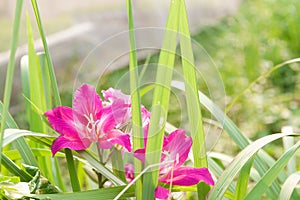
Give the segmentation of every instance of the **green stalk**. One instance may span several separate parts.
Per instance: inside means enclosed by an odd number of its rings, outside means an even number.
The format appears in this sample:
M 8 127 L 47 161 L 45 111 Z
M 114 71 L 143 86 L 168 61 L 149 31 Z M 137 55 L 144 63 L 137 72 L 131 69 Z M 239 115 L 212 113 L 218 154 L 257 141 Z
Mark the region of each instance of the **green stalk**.
M 40 15 L 38 7 L 36 0 L 31 0 L 32 5 L 35 15 L 38 27 L 42 41 L 44 48 L 45 53 L 47 62 L 46 66 L 49 73 L 50 78 L 54 97 L 54 101 L 56 107 L 61 105 L 61 101 L 58 88 L 53 65 L 50 55 L 49 49 L 47 43 Z M 73 156 L 71 150 L 67 149 L 65 149 L 66 157 L 68 164 L 69 173 L 71 181 L 71 183 L 73 191 L 80 191 L 80 187 L 76 170 L 75 169 L 74 161 Z
M 66 148 L 65 151 L 67 162 L 69 172 L 71 181 L 71 184 L 73 192 L 77 192 L 80 191 L 80 186 L 78 178 L 77 173 L 74 162 L 72 152 L 70 149 Z
M 10 102 L 12 88 L 14 71 L 15 65 L 15 58 L 18 42 L 18 37 L 20 24 L 22 9 L 23 4 L 23 0 L 18 0 L 16 3 L 16 7 L 14 19 L 13 33 L 11 46 L 10 51 L 10 55 L 7 72 L 6 79 L 4 94 L 3 104 L 2 117 L 0 127 L 0 173 L 1 171 L 2 150 L 3 137 L 6 119 L 7 118 L 8 110 Z
M 54 94 L 55 107 L 61 105 L 61 100 L 59 94 L 59 92 L 55 75 L 54 70 L 53 64 L 51 59 L 49 50 L 45 35 L 41 20 L 41 19 L 38 7 L 36 0 L 31 0 L 32 5 L 35 15 L 38 27 L 42 41 L 44 48 L 45 53 L 46 55 L 47 63 L 46 67 L 47 66 L 52 84 L 52 87 Z
M 145 164 L 147 166 L 159 163 L 161 158 L 161 154 L 162 144 L 167 116 L 168 107 L 170 95 L 170 87 L 173 73 L 174 63 L 176 51 L 178 31 L 179 5 L 179 0 L 174 0 L 176 1 L 171 1 L 171 4 L 162 47 L 160 54 L 156 78 L 156 82 L 152 104 L 151 117 L 148 135 L 147 145 L 146 152 L 146 160 Z M 144 175 L 143 184 L 143 199 L 154 199 L 154 192 L 158 181 L 159 165 L 152 172 L 148 172 Z
M 181 0 L 180 9 L 179 31 L 180 35 L 180 45 L 181 49 L 182 63 L 185 85 L 186 96 L 188 116 L 190 128 L 191 135 L 193 139 L 193 143 L 192 147 L 194 160 L 194 167 L 199 168 L 204 167 L 208 167 L 205 145 L 205 136 L 203 128 L 202 117 L 200 102 L 197 87 L 196 73 L 195 69 L 193 52 L 188 23 L 188 19 L 184 0 Z M 207 194 L 209 190 L 205 184 L 201 183 L 197 185 L 198 199 L 205 200 Z
M 138 78 L 138 65 L 137 60 L 136 49 L 134 29 L 134 23 L 132 11 L 132 5 L 131 0 L 127 0 L 127 6 L 128 18 L 129 28 L 130 50 L 130 61 L 129 65 L 130 75 L 130 88 L 131 92 L 132 126 L 132 134 L 133 148 L 133 152 L 138 149 L 143 148 L 143 131 L 142 126 L 141 107 L 141 103 Z M 135 194 L 137 200 L 142 200 L 142 179 L 137 179 L 135 187 Z M 142 169 L 142 164 L 140 160 L 134 158 L 134 166 L 135 176 L 139 175 Z

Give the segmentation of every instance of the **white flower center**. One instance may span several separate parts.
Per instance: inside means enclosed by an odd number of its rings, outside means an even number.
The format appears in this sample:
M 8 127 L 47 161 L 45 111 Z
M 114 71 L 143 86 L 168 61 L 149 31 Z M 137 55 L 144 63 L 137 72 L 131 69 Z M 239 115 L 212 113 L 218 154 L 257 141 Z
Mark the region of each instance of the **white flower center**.
M 100 120 L 95 120 L 93 114 L 90 113 L 89 116 L 85 115 L 83 116 L 86 118 L 88 122 L 86 126 L 86 129 L 90 135 L 92 139 L 92 140 L 97 141 L 99 137 L 103 137 L 105 135 L 100 131 L 99 126 Z

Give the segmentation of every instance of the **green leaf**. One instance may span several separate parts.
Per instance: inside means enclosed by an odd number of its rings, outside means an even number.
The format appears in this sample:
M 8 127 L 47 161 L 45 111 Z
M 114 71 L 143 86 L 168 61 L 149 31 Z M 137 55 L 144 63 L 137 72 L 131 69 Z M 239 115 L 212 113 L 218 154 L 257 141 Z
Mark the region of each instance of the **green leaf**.
M 101 199 L 110 200 L 114 199 L 115 196 L 124 189 L 125 186 L 116 186 L 118 187 L 114 187 L 96 190 L 92 190 L 79 192 L 69 193 L 53 194 L 37 195 L 33 195 L 29 196 L 32 197 L 43 200 L 57 200 L 55 199 L 64 200 L 80 200 L 84 199 L 93 200 L 97 200 Z M 130 197 L 134 197 L 135 192 L 134 191 L 134 187 L 132 187 L 124 193 L 120 199 L 125 199 Z
M 154 93 L 152 105 L 150 125 L 149 127 L 147 144 L 146 153 L 146 166 L 160 162 L 161 154 L 162 143 L 165 127 L 167 115 L 169 101 L 170 95 L 170 86 L 172 78 L 173 72 L 174 62 L 176 51 L 177 37 L 179 14 L 179 8 L 180 0 L 175 0 L 170 2 L 171 3 L 162 48 L 160 53 L 157 72 L 156 77 Z M 151 172 L 145 173 L 143 181 L 143 199 L 154 199 L 154 191 L 156 187 L 158 178 L 158 174 L 159 170 L 157 166 L 157 168 Z
M 216 184 L 212 190 L 209 197 L 209 200 L 214 200 L 221 199 L 230 184 L 234 178 L 245 164 L 246 163 L 251 159 L 253 155 L 263 147 L 273 141 L 288 135 L 295 135 L 297 134 L 285 133 L 286 134 L 281 133 L 279 134 L 274 134 L 266 136 L 255 141 L 251 144 L 247 146 L 244 150 L 242 150 L 229 166 L 226 169 L 218 180 Z
M 189 124 L 190 126 L 190 132 L 193 139 L 193 143 L 192 147 L 194 160 L 194 167 L 199 168 L 208 166 L 206 155 L 205 142 L 205 136 L 203 126 L 201 110 L 197 86 L 196 72 L 195 69 L 193 52 L 188 22 L 188 18 L 186 10 L 185 2 L 182 0 L 180 4 L 179 32 L 180 34 L 180 43 L 184 81 L 186 96 L 187 107 Z M 204 184 L 206 183 L 200 182 L 197 187 L 198 189 L 198 199 L 205 200 L 208 192 L 209 192 L 209 187 Z
M 128 19 L 129 29 L 130 51 L 130 61 L 129 65 L 130 77 L 131 104 L 132 114 L 132 132 L 133 152 L 138 149 L 143 148 L 143 130 L 142 126 L 141 105 L 141 101 L 139 87 L 138 71 L 138 67 L 136 51 L 135 37 L 134 30 L 134 24 L 131 0 L 127 0 L 127 5 Z M 136 183 L 136 199 L 141 200 L 142 198 L 142 181 L 140 178 Z M 141 172 L 142 168 L 142 162 L 138 159 L 134 157 L 134 171 L 136 176 Z M 123 174 L 121 174 L 122 179 L 124 179 Z M 116 164 L 119 162 L 112 162 Z M 117 166 L 113 166 L 114 168 Z
M 199 95 L 201 104 L 216 118 L 240 149 L 244 149 L 245 148 L 249 145 L 251 141 L 241 133 L 241 132 L 238 128 L 226 115 L 216 104 L 205 95 L 201 92 L 199 90 Z M 275 161 L 275 160 L 263 150 L 260 150 L 254 160 L 254 165 L 256 169 L 260 176 L 261 176 L 268 170 L 268 166 L 274 165 Z M 267 191 L 269 196 L 272 198 L 277 198 L 277 195 L 278 197 L 280 191 L 280 187 L 278 183 L 274 182 L 270 188 L 272 190 L 268 191 Z M 184 84 L 181 82 L 177 81 L 173 81 L 172 86 L 181 90 L 184 91 Z M 279 177 L 280 181 L 284 181 L 285 179 L 285 175 L 280 173 Z
M 297 142 L 297 143 L 282 155 L 276 162 L 266 173 L 261 179 L 252 189 L 245 198 L 245 200 L 257 199 L 260 198 L 267 189 L 278 176 L 287 164 L 289 161 L 300 147 L 300 142 Z M 285 134 L 292 135 L 292 133 L 291 133 L 287 133 Z
M 234 200 L 237 200 L 244 199 L 245 196 L 247 192 L 248 185 L 250 174 L 251 167 L 253 163 L 254 157 L 252 159 L 248 160 L 244 166 L 242 168 L 239 175 L 237 184 L 236 189 Z
M 23 159 L 25 164 L 31 165 L 34 166 L 38 166 L 37 162 L 29 146 L 24 139 L 25 138 L 18 138 L 12 143 L 19 152 Z M 11 113 L 7 113 L 6 126 L 8 128 L 13 128 L 17 129 L 18 127 L 17 125 L 10 114 Z M 2 107 L 2 103 L 0 100 L 0 120 L 1 118 L 1 114 L 3 106 Z
M 282 186 L 279 197 L 279 200 L 290 200 L 294 190 L 296 189 L 297 185 L 300 180 L 300 172 L 296 172 L 296 173 L 291 174 L 286 180 Z
M 124 185 L 126 184 L 120 179 L 113 174 L 113 172 L 112 172 L 104 166 L 95 158 L 89 153 L 86 151 L 77 151 L 82 157 L 86 159 L 89 165 L 96 169 L 100 173 L 104 176 L 110 180 L 115 184 L 119 186 Z
M 15 58 L 16 52 L 18 45 L 18 37 L 21 18 L 23 2 L 23 0 L 20 0 L 16 1 L 16 7 L 14 19 L 14 24 L 13 28 L 12 41 L 10 51 L 10 55 L 7 70 L 5 86 L 4 92 L 4 96 L 1 122 L 0 125 L 0 172 L 1 170 L 1 164 L 2 158 L 1 160 L 2 150 L 2 141 L 7 117 L 8 113 L 8 110 L 10 102 L 12 88 L 13 80 L 15 65 Z

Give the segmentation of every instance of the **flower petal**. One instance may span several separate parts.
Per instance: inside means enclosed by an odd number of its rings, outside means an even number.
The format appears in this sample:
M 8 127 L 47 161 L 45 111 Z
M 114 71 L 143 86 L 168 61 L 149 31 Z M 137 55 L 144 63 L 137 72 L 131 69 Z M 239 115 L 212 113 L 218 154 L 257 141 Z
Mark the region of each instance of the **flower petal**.
M 188 154 L 192 145 L 192 138 L 188 136 L 186 136 L 185 131 L 181 129 L 177 129 L 179 130 L 174 131 L 168 136 L 165 138 L 162 150 L 168 152 L 169 152 L 170 156 L 169 160 L 170 159 L 175 161 L 175 163 L 174 167 L 178 167 L 182 165 L 186 160 L 188 156 Z M 162 157 L 162 161 L 164 161 L 166 155 L 163 154 Z
M 130 104 L 130 95 L 125 95 L 125 94 L 120 91 L 122 90 L 117 90 L 112 88 L 108 88 L 110 89 L 104 90 L 101 91 L 103 95 L 104 99 L 110 101 L 112 103 L 118 100 L 122 100 L 124 104 Z
M 99 119 L 101 115 L 102 111 L 102 102 L 99 96 L 96 92 L 95 88 L 91 85 L 87 84 L 84 84 L 78 88 L 74 94 L 73 105 L 74 116 L 76 116 L 76 122 L 77 120 L 81 123 L 85 125 L 89 123 L 88 122 L 87 117 L 91 118 L 91 117 L 95 120 Z
M 140 149 L 137 149 L 134 153 L 134 157 L 135 157 L 140 160 L 144 163 L 145 161 L 145 153 L 146 149 L 144 148 Z
M 83 140 L 75 138 L 67 138 L 61 135 L 57 139 L 53 141 L 51 148 L 52 153 L 53 157 L 59 150 L 64 148 L 68 148 L 72 150 L 83 150 L 89 147 L 91 143 L 89 140 Z
M 174 168 L 173 170 L 169 170 L 169 172 L 165 174 L 160 176 L 157 181 L 164 183 L 169 184 L 177 185 L 184 186 L 189 186 L 197 184 L 201 181 L 204 181 L 206 184 L 214 186 L 214 182 L 210 173 L 207 168 L 195 168 L 187 166 L 181 166 L 183 167 Z
M 134 165 L 130 163 L 126 164 L 125 163 L 125 167 L 124 165 L 126 179 L 130 182 L 134 179 Z
M 170 191 L 167 189 L 161 186 L 157 186 L 156 190 L 155 191 L 155 198 L 159 199 L 160 200 L 164 200 L 168 199 L 169 195 L 170 195 Z
M 47 116 L 49 122 L 53 129 L 63 135 L 65 135 L 69 137 L 79 138 L 78 133 L 75 127 L 74 126 L 73 116 L 73 112 L 71 108 L 63 106 L 58 106 L 60 107 L 57 107 L 52 110 L 47 111 L 45 114 L 45 116 Z
M 131 148 L 130 137 L 128 134 L 126 134 L 119 130 L 112 130 L 112 131 L 103 137 L 99 139 L 99 147 L 102 148 L 107 149 L 112 147 L 112 145 L 117 144 L 122 146 L 129 152 L 131 152 Z

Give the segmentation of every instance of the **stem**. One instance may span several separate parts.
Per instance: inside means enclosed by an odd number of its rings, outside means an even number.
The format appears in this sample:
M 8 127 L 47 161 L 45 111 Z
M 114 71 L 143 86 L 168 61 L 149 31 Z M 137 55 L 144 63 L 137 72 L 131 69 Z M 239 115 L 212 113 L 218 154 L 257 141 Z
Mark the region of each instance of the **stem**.
M 65 151 L 67 162 L 69 172 L 71 181 L 72 188 L 73 192 L 77 192 L 80 191 L 80 186 L 77 174 L 75 167 L 75 164 L 74 163 L 72 151 L 70 149 L 66 148 Z
M 16 9 L 14 19 L 13 33 L 11 46 L 10 51 L 10 55 L 7 72 L 6 79 L 4 94 L 3 108 L 2 113 L 2 117 L 0 127 L 0 173 L 1 171 L 1 164 L 2 156 L 1 151 L 2 153 L 3 136 L 5 127 L 5 123 L 7 118 L 11 95 L 13 78 L 15 65 L 15 58 L 18 42 L 18 38 L 20 23 L 21 16 L 23 3 L 23 0 L 18 0 L 16 4 Z

